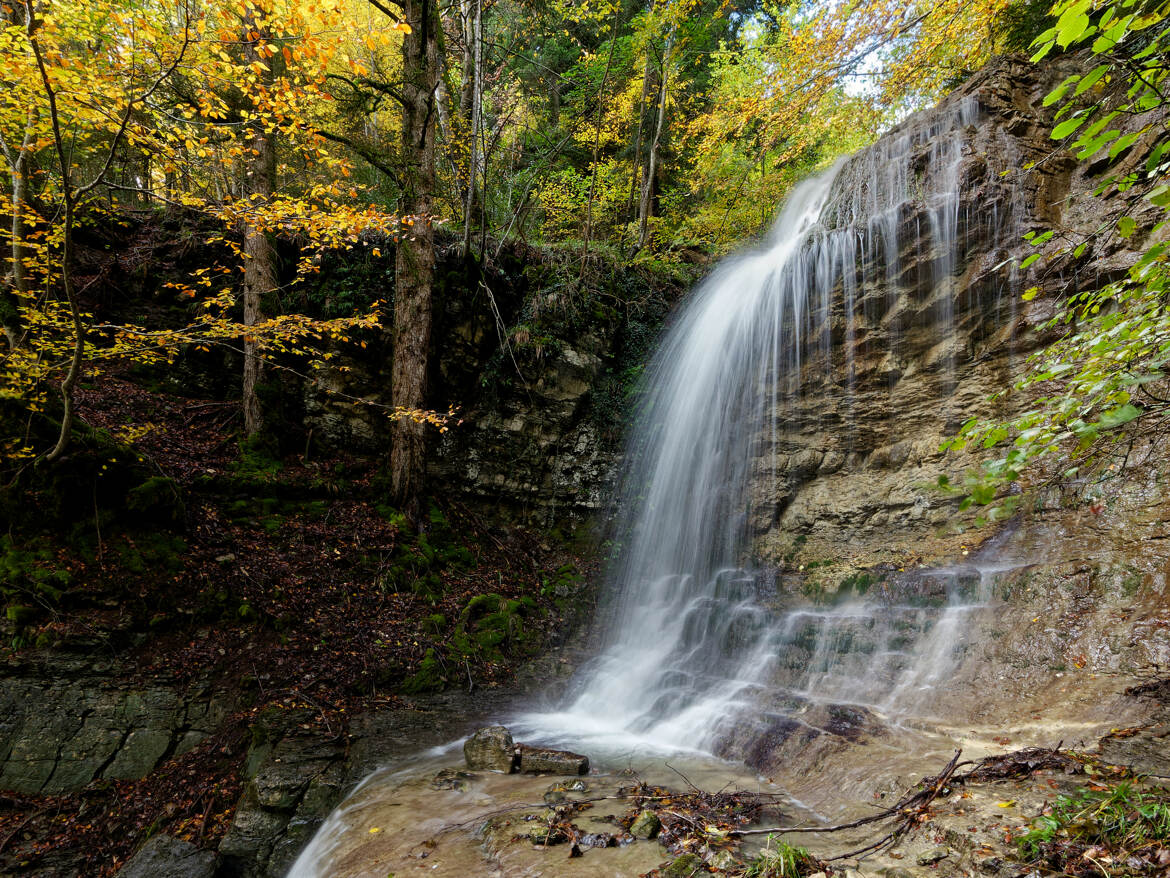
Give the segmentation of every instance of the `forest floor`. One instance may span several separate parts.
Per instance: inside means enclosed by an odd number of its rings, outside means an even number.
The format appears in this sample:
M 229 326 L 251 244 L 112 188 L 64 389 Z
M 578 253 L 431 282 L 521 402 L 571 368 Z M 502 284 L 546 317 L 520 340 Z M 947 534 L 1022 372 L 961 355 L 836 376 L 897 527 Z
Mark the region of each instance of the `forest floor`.
M 591 563 L 581 550 L 525 528 L 490 525 L 456 499 L 437 497 L 418 534 L 381 501 L 377 465 L 344 455 L 270 457 L 240 447 L 238 403 L 172 397 L 116 375 L 105 375 L 78 393 L 80 414 L 92 426 L 124 437 L 129 424 L 137 425 L 130 444 L 143 463 L 178 489 L 177 520 L 126 529 L 104 525 L 99 509 L 65 535 L 41 534 L 30 541 L 37 566 L 67 572 L 68 586 L 59 600 L 41 600 L 16 649 L 4 646 L 0 661 L 15 666 L 40 649 L 114 657 L 126 671 L 126 688 L 162 681 L 174 687 L 229 692 L 238 707 L 213 736 L 137 781 L 95 781 L 79 793 L 57 796 L 0 794 L 0 860 L 36 875 L 40 858 L 77 861 L 87 874 L 109 874 L 145 836 L 164 831 L 211 847 L 227 829 L 240 791 L 243 761 L 256 719 L 273 710 L 294 710 L 330 738 L 342 733 L 351 715 L 448 686 L 493 688 L 508 680 L 517 664 L 546 648 L 588 603 L 583 584 Z

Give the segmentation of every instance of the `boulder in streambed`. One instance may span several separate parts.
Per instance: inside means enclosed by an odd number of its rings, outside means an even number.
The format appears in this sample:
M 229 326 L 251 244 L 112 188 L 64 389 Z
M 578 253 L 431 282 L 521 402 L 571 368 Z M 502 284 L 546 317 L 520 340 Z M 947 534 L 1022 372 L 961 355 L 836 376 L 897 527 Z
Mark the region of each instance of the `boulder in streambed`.
M 498 725 L 481 728 L 474 732 L 464 744 L 464 754 L 468 768 L 474 770 L 489 770 L 510 773 L 516 770 L 518 761 L 515 746 L 510 732 L 506 727 Z
M 534 747 L 522 744 L 517 747 L 519 754 L 519 771 L 526 773 L 535 773 L 573 775 L 583 775 L 589 772 L 589 757 L 567 751 Z
M 583 775 L 589 772 L 589 757 L 567 751 L 536 747 L 523 744 L 515 744 L 507 727 L 497 725 L 482 728 L 474 732 L 464 744 L 464 754 L 468 768 L 475 770 L 489 770 L 511 773 L 517 772 L 568 775 Z
M 629 828 L 630 834 L 636 838 L 648 840 L 656 837 L 660 831 L 661 823 L 657 815 L 652 810 L 643 810 L 638 815 Z

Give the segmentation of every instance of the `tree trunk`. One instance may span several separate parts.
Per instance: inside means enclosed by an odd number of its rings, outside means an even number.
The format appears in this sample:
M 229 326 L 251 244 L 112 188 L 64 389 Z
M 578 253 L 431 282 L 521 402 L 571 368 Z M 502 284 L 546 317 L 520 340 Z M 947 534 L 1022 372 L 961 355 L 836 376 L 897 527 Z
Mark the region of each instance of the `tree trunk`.
M 478 201 L 478 180 L 480 159 L 480 141 L 482 94 L 482 0 L 474 0 L 470 33 L 473 49 L 471 53 L 472 66 L 468 128 L 470 141 L 467 187 L 464 206 L 464 228 L 463 251 L 466 256 L 470 249 L 472 230 L 476 215 L 480 213 Z M 467 75 L 465 70 L 464 76 L 466 92 Z
M 21 331 L 19 304 L 24 300 L 29 290 L 27 270 L 26 224 L 25 215 L 27 200 L 30 138 L 26 134 L 25 143 L 13 157 L 10 166 L 12 185 L 11 249 L 10 291 L 5 291 L 3 300 L 0 304 L 0 319 L 10 349 L 15 350 L 19 343 Z
M 667 102 L 667 89 L 672 39 L 668 34 L 664 48 L 662 66 L 660 93 L 655 133 L 650 147 L 645 180 L 644 178 L 639 207 L 637 249 L 645 246 L 648 235 L 648 221 L 653 211 L 653 202 L 660 147 Z
M 638 123 L 633 160 L 633 169 L 631 177 L 631 185 L 627 201 L 627 218 L 633 218 L 635 214 L 635 198 L 639 197 L 643 183 L 644 164 L 642 160 L 642 156 L 647 109 L 654 87 L 653 67 L 650 50 L 647 48 L 638 113 Z
M 244 229 L 244 258 L 243 297 L 244 323 L 246 327 L 254 326 L 265 319 L 263 309 L 265 297 L 276 289 L 277 281 L 274 249 L 264 228 L 248 222 Z M 263 378 L 263 363 L 258 339 L 252 333 L 245 333 L 243 342 L 244 360 L 242 387 L 242 402 L 246 435 L 253 436 L 262 431 L 264 426 L 263 411 L 257 390 Z M 261 132 L 251 142 L 256 153 L 247 164 L 247 188 L 260 204 L 271 200 L 275 187 L 276 153 L 273 135 Z
M 425 407 L 432 312 L 432 292 L 435 258 L 433 230 L 430 221 L 435 180 L 434 118 L 438 73 L 437 42 L 438 12 L 434 0 L 403 0 L 404 19 L 412 31 L 403 38 L 402 216 L 414 218 L 413 225 L 405 225 L 396 250 L 396 271 L 392 384 L 392 403 L 397 410 L 418 411 Z M 417 523 L 420 497 L 425 478 L 425 425 L 408 416 L 398 418 L 393 426 L 390 465 L 392 499 L 411 520 Z
M 276 254 L 264 226 L 245 220 L 243 235 L 244 272 L 242 295 L 245 328 L 264 322 L 264 300 L 277 288 Z M 276 135 L 265 131 L 262 125 L 257 128 L 251 141 L 252 153 L 244 162 L 244 178 L 241 188 L 251 199 L 254 207 L 266 206 L 272 199 L 276 186 Z M 264 428 L 264 415 L 258 389 L 263 377 L 263 363 L 259 338 L 246 330 L 243 343 L 244 361 L 242 381 L 242 400 L 245 434 L 250 437 L 259 434 Z M 249 62 L 261 60 L 253 41 L 245 41 L 245 57 Z M 275 58 L 268 61 L 268 80 L 274 81 Z M 269 35 L 263 34 L 262 39 L 268 39 Z

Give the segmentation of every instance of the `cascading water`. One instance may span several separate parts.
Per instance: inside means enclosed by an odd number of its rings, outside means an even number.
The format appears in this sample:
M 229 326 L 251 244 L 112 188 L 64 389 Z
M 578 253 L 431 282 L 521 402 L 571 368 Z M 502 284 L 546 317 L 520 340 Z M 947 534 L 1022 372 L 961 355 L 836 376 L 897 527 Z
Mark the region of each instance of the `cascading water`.
M 969 98 L 958 101 L 930 127 L 910 127 L 796 187 L 763 247 L 727 261 L 691 296 L 650 366 L 619 496 L 616 559 L 611 567 L 608 639 L 600 656 L 580 679 L 575 698 L 563 711 L 523 716 L 517 723 L 528 732 L 552 739 L 710 749 L 738 711 L 792 698 L 844 701 L 889 709 L 914 703 L 946 676 L 966 611 L 986 598 L 987 584 L 972 591 L 957 571 L 940 572 L 935 596 L 914 606 L 864 600 L 828 609 L 809 606 L 780 615 L 766 607 L 775 590 L 770 577 L 751 568 L 754 509 L 762 496 L 776 496 L 784 476 L 774 464 L 785 433 L 786 402 L 799 395 L 813 368 L 829 369 L 835 332 L 847 353 L 838 392 L 852 393 L 855 304 L 879 288 L 894 293 L 903 285 L 904 253 L 915 253 L 931 274 L 910 284 L 930 291 L 937 334 L 949 335 L 957 273 L 963 266 L 969 217 L 959 217 L 964 136 L 977 117 L 977 103 Z M 953 381 L 954 355 L 948 351 L 937 357 L 941 406 Z
M 620 489 L 607 603 L 599 623 L 606 637 L 600 656 L 578 676 L 573 695 L 561 709 L 508 718 L 518 738 L 579 748 L 610 768 L 639 753 L 682 749 L 745 759 L 757 742 L 807 721 L 792 718 L 810 705 L 824 704 L 830 721 L 858 704 L 893 717 L 921 716 L 963 658 L 970 620 L 991 597 L 997 572 L 1012 565 L 981 563 L 907 573 L 896 595 L 865 579 L 839 604 L 808 601 L 797 607 L 765 565 L 752 563 L 756 538 L 777 524 L 778 504 L 794 475 L 786 459 L 802 426 L 791 414 L 806 401 L 833 394 L 841 448 L 861 447 L 868 425 L 853 419 L 858 389 L 854 350 L 880 336 L 896 361 L 903 333 L 932 334 L 917 368 L 929 375 L 945 420 L 959 356 L 949 343 L 959 277 L 978 254 L 992 260 L 1000 241 L 1018 240 L 1014 201 L 990 199 L 983 215 L 961 210 L 967 136 L 978 115 L 976 100 L 966 96 L 930 114 L 931 124 L 910 124 L 795 188 L 764 246 L 724 262 L 686 302 L 648 370 Z M 394 820 L 408 839 L 414 827 L 404 802 L 417 800 L 423 762 L 413 782 L 375 773 L 329 818 L 288 874 L 297 878 L 378 874 L 417 855 L 365 849 L 366 839 Z M 492 794 L 457 800 L 466 825 L 489 819 L 495 795 L 521 795 L 514 781 Z M 470 874 L 449 852 L 438 874 Z M 875 738 L 874 749 L 895 750 Z

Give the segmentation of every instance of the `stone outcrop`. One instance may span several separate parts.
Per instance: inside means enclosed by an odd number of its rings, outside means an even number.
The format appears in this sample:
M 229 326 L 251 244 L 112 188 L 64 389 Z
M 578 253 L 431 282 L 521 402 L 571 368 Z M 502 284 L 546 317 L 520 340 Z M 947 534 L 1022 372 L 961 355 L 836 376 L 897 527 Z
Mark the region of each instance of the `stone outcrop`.
M 217 859 L 213 852 L 201 850 L 191 843 L 166 835 L 157 835 L 148 840 L 117 873 L 117 878 L 191 878 L 213 878 L 216 872 Z
M 618 464 L 628 392 L 665 315 L 687 286 L 675 275 L 640 267 L 589 266 L 599 294 L 580 298 L 566 295 L 563 288 L 578 283 L 579 263 L 560 265 L 561 254 L 514 244 L 490 258 L 482 276 L 463 259 L 458 243 L 439 247 L 440 290 L 436 292 L 430 384 L 431 404 L 439 411 L 455 405 L 457 422 L 435 442 L 429 464 L 432 481 L 476 504 L 490 506 L 494 514 L 547 525 L 590 517 L 605 504 Z M 338 350 L 339 359 L 302 386 L 296 402 L 313 445 L 366 454 L 384 453 L 389 434 L 383 408 L 390 402 L 390 341 L 384 339 L 359 351 L 352 347 Z M 354 405 L 354 400 L 369 400 L 374 406 Z
M 125 670 L 115 662 L 88 657 L 39 653 L 29 660 L 8 665 L 0 682 L 0 788 L 23 793 L 58 794 L 81 789 L 95 779 L 117 780 L 141 778 L 167 759 L 189 751 L 217 728 L 230 709 L 227 699 L 204 692 L 188 692 L 164 684 L 127 687 Z
M 340 742 L 323 741 L 315 735 L 300 731 L 297 714 L 284 717 L 282 724 L 290 731 L 273 730 L 273 739 L 256 743 L 249 751 L 246 762 L 247 783 L 231 824 L 218 849 L 222 865 L 219 874 L 240 878 L 282 878 L 325 818 L 336 804 L 350 781 L 346 773 L 345 748 Z

